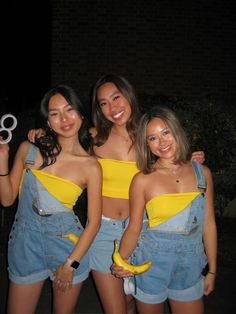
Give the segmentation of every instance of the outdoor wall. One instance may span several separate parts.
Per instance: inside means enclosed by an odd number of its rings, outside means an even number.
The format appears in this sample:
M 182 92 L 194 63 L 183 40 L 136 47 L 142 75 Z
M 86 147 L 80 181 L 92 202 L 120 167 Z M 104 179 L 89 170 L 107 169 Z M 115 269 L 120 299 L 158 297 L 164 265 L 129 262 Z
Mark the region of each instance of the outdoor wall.
M 70 84 L 77 89 L 80 95 L 88 95 L 91 85 L 101 75 L 108 72 L 116 72 L 122 74 L 128 78 L 140 93 L 157 94 L 163 94 L 168 96 L 203 97 L 209 95 L 221 100 L 226 104 L 233 104 L 236 99 L 235 58 L 236 49 L 235 38 L 236 33 L 234 7 L 236 1 L 177 0 L 145 0 L 141 1 L 93 0 L 51 0 L 52 22 L 51 81 L 52 85 L 64 82 Z

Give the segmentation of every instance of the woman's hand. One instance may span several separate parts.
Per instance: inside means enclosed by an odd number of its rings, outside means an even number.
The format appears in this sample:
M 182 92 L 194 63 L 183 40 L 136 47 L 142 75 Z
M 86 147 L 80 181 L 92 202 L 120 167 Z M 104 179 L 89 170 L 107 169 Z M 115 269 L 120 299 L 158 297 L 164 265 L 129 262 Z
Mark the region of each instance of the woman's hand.
M 53 286 L 54 288 L 63 292 L 64 292 L 67 290 L 71 289 L 72 285 L 72 282 L 74 274 L 74 269 L 70 267 L 66 262 L 64 265 L 58 267 L 55 272 L 54 275 Z
M 111 267 L 111 272 L 115 277 L 120 278 L 130 277 L 133 276 L 133 275 L 134 274 L 129 271 L 124 269 L 124 268 L 113 263 Z
M 204 151 L 195 151 L 197 152 L 193 152 L 192 155 L 191 160 L 192 160 L 201 164 L 203 164 L 205 160 L 205 156 Z
M 206 296 L 210 294 L 214 289 L 215 285 L 215 278 L 216 276 L 214 274 L 208 273 L 205 278 L 204 287 L 204 295 L 206 295 Z
M 1 144 L 0 142 L 0 156 L 5 157 L 3 158 L 8 157 L 9 153 L 9 145 L 7 144 Z M 3 139 L 0 135 L 0 140 L 4 140 Z
M 37 129 L 31 129 L 28 133 L 28 139 L 30 142 L 35 143 L 35 141 L 36 139 L 41 137 L 45 135 L 45 131 L 41 128 Z

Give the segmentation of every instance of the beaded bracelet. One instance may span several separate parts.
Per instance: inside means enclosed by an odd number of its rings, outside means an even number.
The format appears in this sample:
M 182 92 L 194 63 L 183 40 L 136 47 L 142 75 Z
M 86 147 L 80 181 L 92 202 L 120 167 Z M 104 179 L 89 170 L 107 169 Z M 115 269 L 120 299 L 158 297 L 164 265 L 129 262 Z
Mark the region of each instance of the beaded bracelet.
M 5 174 L 0 174 L 0 176 L 8 176 L 9 174 L 9 172 Z

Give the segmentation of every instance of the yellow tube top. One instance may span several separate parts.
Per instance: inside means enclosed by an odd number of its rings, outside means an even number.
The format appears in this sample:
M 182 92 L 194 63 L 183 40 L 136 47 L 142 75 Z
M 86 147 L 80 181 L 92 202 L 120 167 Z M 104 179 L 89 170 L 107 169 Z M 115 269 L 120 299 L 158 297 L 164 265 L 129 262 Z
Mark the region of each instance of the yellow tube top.
M 153 198 L 146 204 L 146 208 L 149 222 L 149 226 L 152 227 L 157 226 L 163 223 L 175 215 L 176 215 L 188 206 L 199 194 L 199 192 L 186 192 L 184 193 L 180 193 L 166 194 L 158 195 Z
M 72 209 L 76 202 L 78 198 L 81 194 L 83 190 L 81 189 L 82 188 L 69 180 L 56 176 L 53 175 L 40 170 L 32 169 L 31 170 L 31 171 L 45 188 L 52 195 L 66 207 L 69 209 Z
M 116 160 L 114 159 L 99 158 L 98 161 L 102 167 L 103 173 L 103 180 L 102 195 L 109 197 L 127 199 L 129 198 L 129 188 L 132 180 L 135 174 L 139 171 L 137 167 L 135 162 L 131 161 Z

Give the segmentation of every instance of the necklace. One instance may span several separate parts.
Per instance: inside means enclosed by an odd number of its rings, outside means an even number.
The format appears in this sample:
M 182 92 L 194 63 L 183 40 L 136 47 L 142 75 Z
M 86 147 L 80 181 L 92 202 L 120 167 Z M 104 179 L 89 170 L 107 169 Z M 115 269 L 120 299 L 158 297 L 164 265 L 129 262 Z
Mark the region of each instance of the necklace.
M 173 168 L 167 167 L 162 165 L 162 163 L 158 161 L 157 164 L 160 166 L 159 169 L 167 169 L 165 170 L 169 171 L 170 174 L 175 177 L 175 181 L 176 183 L 180 183 L 180 178 L 182 171 L 182 167 L 180 166 L 177 168 Z

